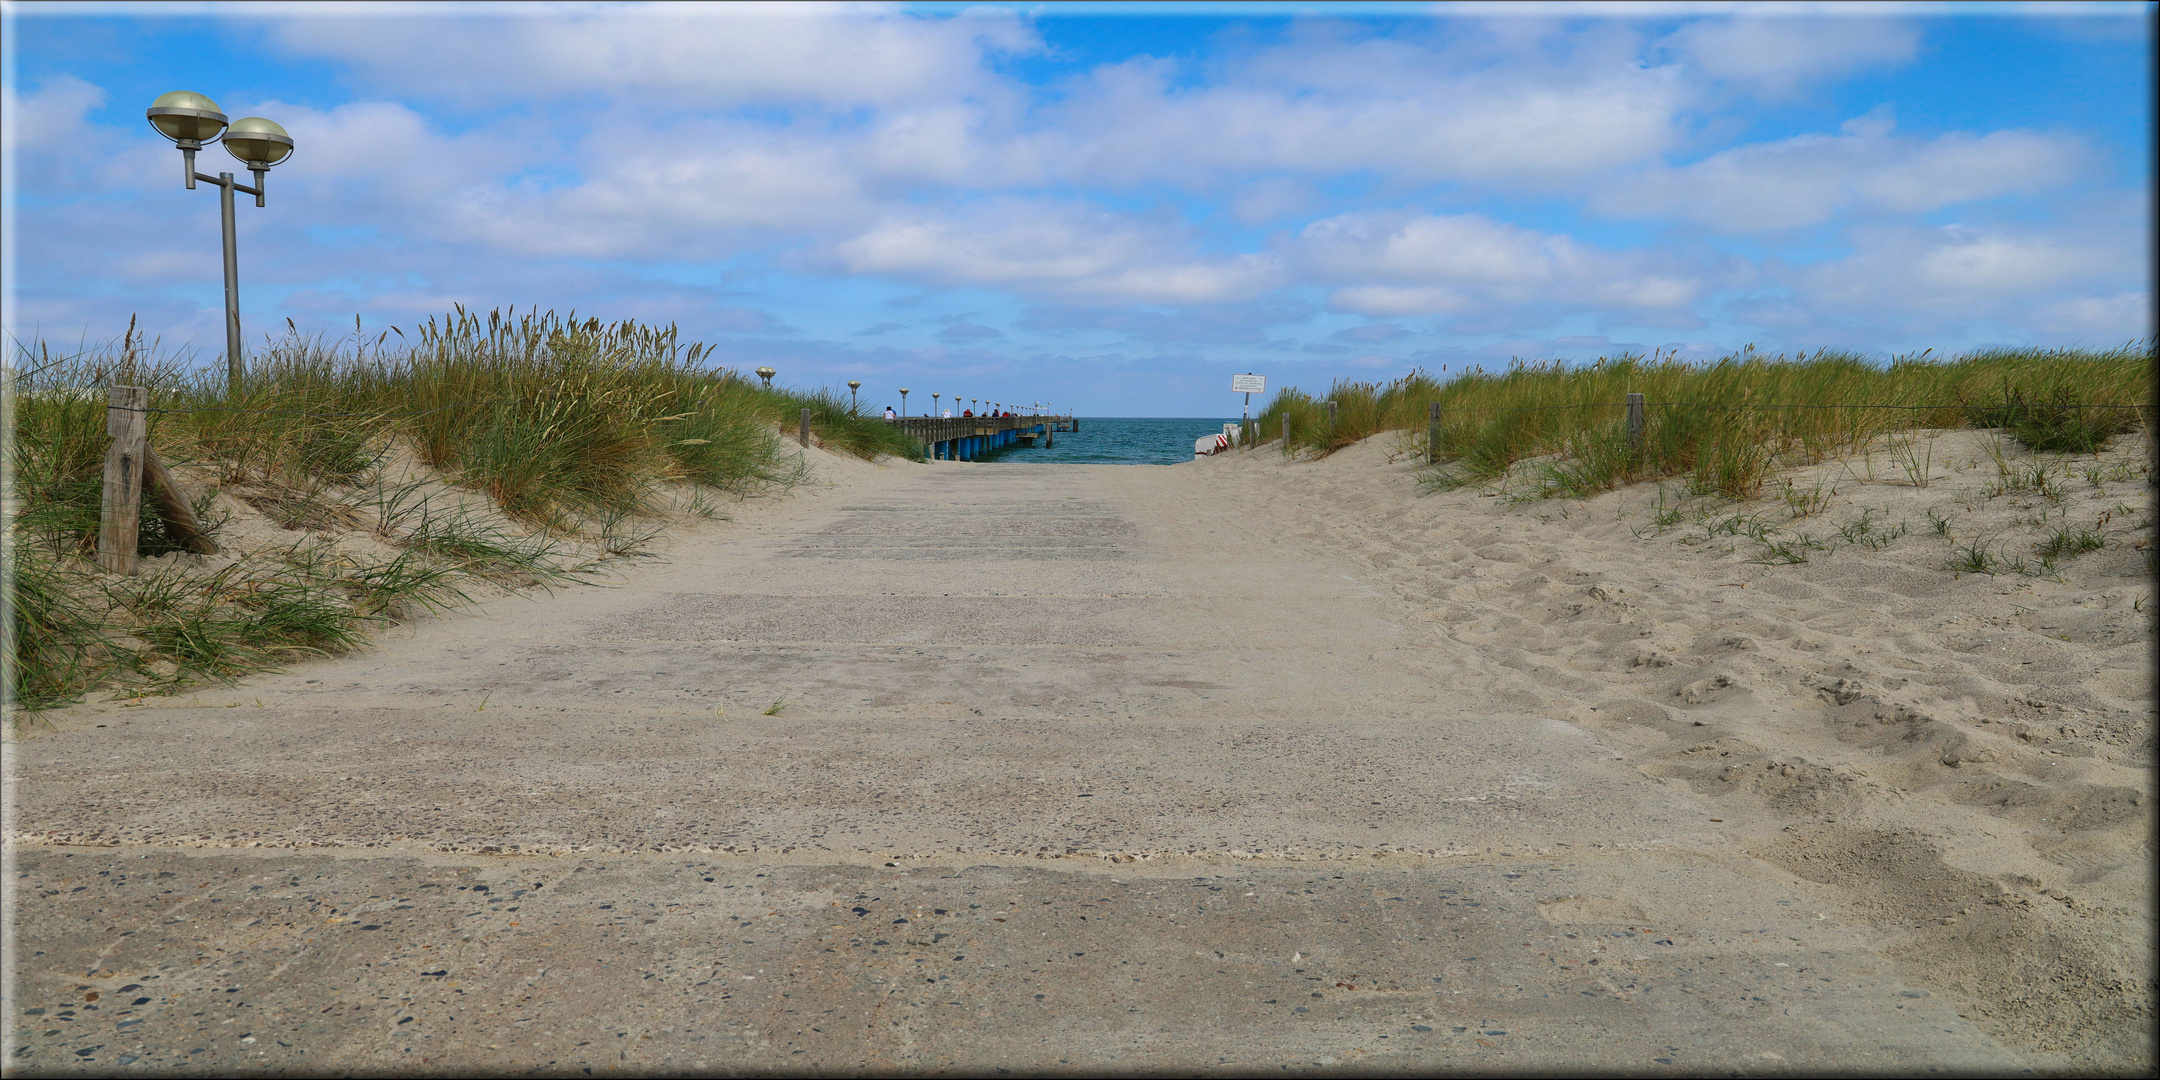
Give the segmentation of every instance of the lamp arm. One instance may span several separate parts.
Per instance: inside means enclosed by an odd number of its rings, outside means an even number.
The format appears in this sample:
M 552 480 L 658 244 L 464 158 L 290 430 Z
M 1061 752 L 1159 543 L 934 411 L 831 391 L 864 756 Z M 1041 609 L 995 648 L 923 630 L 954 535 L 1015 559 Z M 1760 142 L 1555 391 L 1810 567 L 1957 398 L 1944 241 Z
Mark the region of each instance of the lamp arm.
M 265 172 L 261 170 L 250 170 L 255 172 L 258 186 L 254 187 L 232 182 L 233 189 L 237 192 L 255 196 L 259 207 L 266 205 L 264 201 L 265 192 L 261 186 L 265 178 Z M 220 177 L 196 172 L 191 175 L 190 189 L 194 186 L 192 181 L 200 181 L 221 186 L 228 182 Z

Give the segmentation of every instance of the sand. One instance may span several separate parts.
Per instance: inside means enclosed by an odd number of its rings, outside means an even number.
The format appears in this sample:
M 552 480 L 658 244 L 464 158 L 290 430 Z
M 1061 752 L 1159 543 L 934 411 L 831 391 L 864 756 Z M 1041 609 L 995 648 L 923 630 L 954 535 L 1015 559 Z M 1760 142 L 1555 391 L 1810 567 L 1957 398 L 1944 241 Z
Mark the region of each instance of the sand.
M 390 1003 L 432 1000 L 430 964 L 456 950 L 471 989 L 547 1028 L 525 1051 L 486 1026 L 436 1028 L 436 1066 L 483 1070 L 544 1059 L 653 1068 L 922 1068 L 1105 1062 L 1142 1069 L 1286 1063 L 1450 1067 L 2140 1070 L 2151 1068 L 2152 585 L 2149 447 L 2079 461 L 2054 498 L 2003 486 L 1981 435 L 1941 433 L 1923 487 L 1885 458 L 1792 471 L 1793 500 L 1695 507 L 1643 485 L 1588 500 L 1520 501 L 1476 488 L 1426 495 L 1390 436 L 1312 463 L 1245 451 L 1178 466 L 874 465 L 812 452 L 821 484 L 680 527 L 606 587 L 509 596 L 398 628 L 370 651 L 171 699 L 86 702 L 10 743 L 10 840 L 30 905 L 17 931 L 55 958 L 22 967 L 18 1001 L 80 995 L 172 964 L 289 1009 L 287 1049 L 265 1049 L 159 998 L 141 1056 L 200 1041 L 203 1068 L 313 1048 L 312 1067 L 409 1068 Z M 146 922 L 119 938 L 126 867 L 158 867 L 258 921 Z M 2058 518 L 2110 541 L 2039 576 L 1946 568 L 1977 536 L 2022 559 Z M 686 970 L 770 931 L 760 962 L 791 980 L 724 999 Z M 550 882 L 481 932 L 430 879 Z M 333 894 L 412 911 L 373 937 L 308 931 Z M 580 993 L 534 1002 L 529 962 L 579 962 Z M 642 1032 L 636 1057 L 591 1058 L 592 1025 Z M 652 908 L 640 927 L 608 929 L 580 894 Z M 770 913 L 715 899 L 738 884 L 773 899 Z M 317 1002 L 377 1010 L 325 1031 Z M 869 910 L 901 915 L 886 941 L 857 932 Z M 877 964 L 934 964 L 933 993 Z M 47 1062 L 74 1044 L 17 1028 Z M 1069 913 L 1025 935 L 1021 914 Z M 323 983 L 277 980 L 311 964 Z
M 1766 499 L 1750 504 L 1702 503 L 1660 530 L 1659 509 L 1683 503 L 1679 485 L 1635 487 L 1587 500 L 1521 500 L 1507 483 L 1421 497 L 1401 440 L 1382 437 L 1321 462 L 1289 465 L 1262 453 L 1200 463 L 1251 509 L 1256 529 L 1347 553 L 1434 626 L 1432 647 L 1488 683 L 1491 694 L 1591 731 L 1644 776 L 1704 798 L 1733 845 L 1846 901 L 1900 964 L 1970 1002 L 1972 1013 L 2013 1045 L 2072 1052 L 2082 1061 L 2151 1067 L 2154 700 L 2151 443 L 2130 441 L 2099 456 L 2034 456 L 1985 433 L 1919 432 L 1924 487 L 1887 451 L 1781 472 Z M 2041 570 L 2035 546 L 2064 525 L 2104 536 L 2108 546 Z M 1950 568 L 1975 542 L 2029 572 L 1961 573 Z M 2017 485 L 2036 464 L 2051 469 L 2059 499 Z M 1740 518 L 1777 530 L 1753 541 Z M 1779 543 L 1807 559 L 1788 564 Z

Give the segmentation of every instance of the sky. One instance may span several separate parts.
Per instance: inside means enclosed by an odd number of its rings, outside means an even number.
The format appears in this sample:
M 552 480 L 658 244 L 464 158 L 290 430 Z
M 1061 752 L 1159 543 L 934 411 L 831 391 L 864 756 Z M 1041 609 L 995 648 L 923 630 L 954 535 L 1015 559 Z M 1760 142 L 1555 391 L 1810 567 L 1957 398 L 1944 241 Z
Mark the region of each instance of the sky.
M 298 149 L 237 212 L 243 318 L 251 348 L 288 331 L 373 336 L 464 305 L 676 324 L 730 367 L 772 366 L 800 388 L 862 381 L 866 404 L 925 406 L 933 392 L 1097 415 L 1236 416 L 1231 373 L 1265 374 L 1271 390 L 1554 358 L 1844 349 L 1879 357 L 2013 345 L 2109 347 L 2153 334 L 2153 4 L 1429 4 L 251 5 L 8 3 L 0 104 L 4 325 L 14 340 L 68 345 L 117 339 L 131 317 L 166 346 L 220 361 L 223 298 L 215 188 L 183 189 L 178 152 L 143 120 L 157 94 L 183 88 L 288 128 Z M 246 172 L 213 146 L 198 168 Z

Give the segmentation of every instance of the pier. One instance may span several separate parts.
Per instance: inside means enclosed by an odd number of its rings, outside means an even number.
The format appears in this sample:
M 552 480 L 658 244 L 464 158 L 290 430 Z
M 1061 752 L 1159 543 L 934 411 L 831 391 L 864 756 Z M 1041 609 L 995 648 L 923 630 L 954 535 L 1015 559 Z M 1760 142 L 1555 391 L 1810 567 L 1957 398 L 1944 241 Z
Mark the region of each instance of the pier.
M 921 442 L 928 457 L 934 460 L 971 461 L 1016 444 L 1047 447 L 1053 445 L 1054 433 L 1078 431 L 1077 420 L 1074 416 L 1032 415 L 1028 416 L 924 417 L 908 417 L 890 421 L 905 428 Z

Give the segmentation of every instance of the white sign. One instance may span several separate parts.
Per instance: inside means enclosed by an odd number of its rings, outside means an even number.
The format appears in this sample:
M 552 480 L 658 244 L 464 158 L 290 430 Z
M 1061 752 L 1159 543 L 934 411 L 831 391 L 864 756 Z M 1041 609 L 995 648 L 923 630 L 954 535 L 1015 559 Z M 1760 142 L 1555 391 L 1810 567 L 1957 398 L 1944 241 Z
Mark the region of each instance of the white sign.
M 1265 393 L 1265 376 L 1250 374 L 1235 374 L 1233 378 L 1232 393 Z

